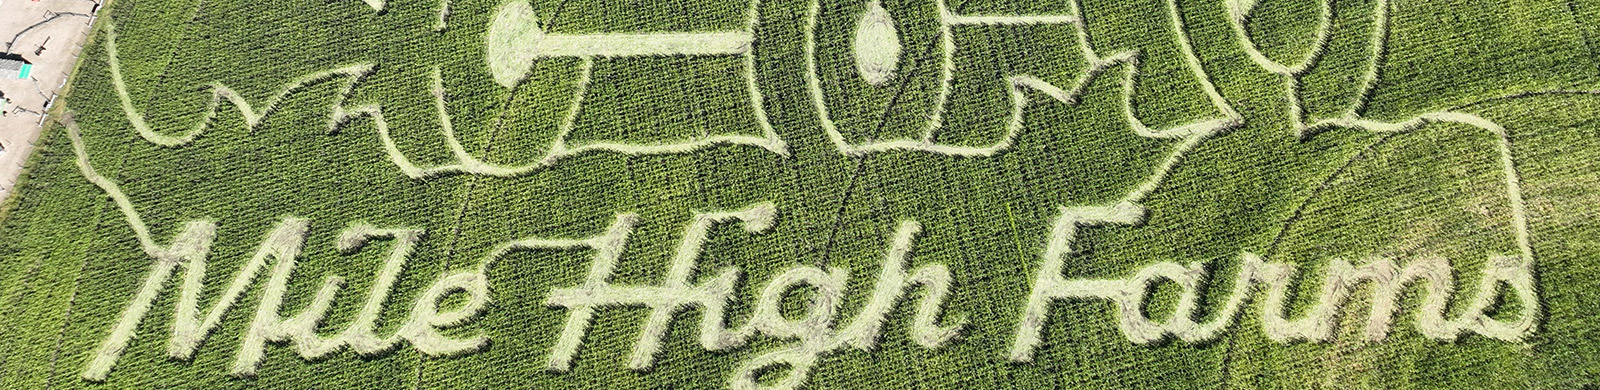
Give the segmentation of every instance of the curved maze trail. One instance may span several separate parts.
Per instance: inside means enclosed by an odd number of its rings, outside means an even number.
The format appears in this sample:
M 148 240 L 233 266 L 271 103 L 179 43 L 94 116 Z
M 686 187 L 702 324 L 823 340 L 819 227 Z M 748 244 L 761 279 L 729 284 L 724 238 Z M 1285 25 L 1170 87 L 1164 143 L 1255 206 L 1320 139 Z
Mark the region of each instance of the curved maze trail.
M 1282 343 L 1296 340 L 1331 341 L 1341 308 L 1361 283 L 1375 285 L 1366 336 L 1369 341 L 1383 340 L 1391 328 L 1399 297 L 1408 285 L 1425 282 L 1427 298 L 1415 314 L 1418 332 L 1436 340 L 1454 340 L 1465 331 L 1508 342 L 1520 342 L 1537 328 L 1540 314 L 1527 213 L 1508 130 L 1496 123 L 1473 114 L 1450 111 L 1427 112 L 1406 120 L 1389 122 L 1363 118 L 1359 114 L 1376 83 L 1389 25 L 1389 0 L 1378 1 L 1370 49 L 1373 59 L 1361 78 L 1362 88 L 1343 116 L 1305 123 L 1298 82 L 1327 46 L 1332 14 L 1330 0 L 1322 1 L 1314 48 L 1301 63 L 1286 65 L 1267 58 L 1249 36 L 1244 24 L 1256 0 L 1224 1 L 1236 37 L 1254 63 L 1284 79 L 1292 129 L 1303 140 L 1323 131 L 1343 128 L 1378 133 L 1407 133 L 1435 123 L 1456 123 L 1481 129 L 1494 135 L 1518 249 L 1516 256 L 1492 256 L 1475 295 L 1462 315 L 1448 319 L 1444 312 L 1454 290 L 1454 271 L 1444 259 L 1414 259 L 1402 267 L 1391 259 L 1374 258 L 1359 267 L 1341 259 L 1334 259 L 1312 312 L 1299 319 L 1286 319 L 1288 286 L 1297 272 L 1291 264 L 1266 262 L 1258 256 L 1246 252 L 1232 292 L 1210 322 L 1196 323 L 1198 292 L 1205 275 L 1203 263 L 1182 264 L 1171 262 L 1153 263 L 1127 279 L 1066 279 L 1061 275 L 1080 227 L 1113 225 L 1142 226 L 1147 211 L 1137 203 L 1160 183 L 1182 153 L 1175 153 L 1156 174 L 1123 200 L 1104 206 L 1063 206 L 1051 232 L 1042 263 L 1008 358 L 1014 361 L 1032 361 L 1051 302 L 1069 299 L 1101 299 L 1116 302 L 1119 328 L 1130 341 L 1143 344 L 1174 337 L 1190 343 L 1214 339 L 1233 323 L 1255 290 L 1264 286 L 1268 291 L 1263 316 L 1263 330 L 1271 340 Z M 1184 291 L 1174 315 L 1162 322 L 1145 317 L 1145 295 L 1152 283 L 1162 279 L 1177 283 Z M 1485 313 L 1498 297 L 1498 283 L 1506 283 L 1523 305 L 1515 320 L 1499 321 Z M 1185 40 L 1186 53 L 1193 54 Z
M 1361 89 L 1344 113 L 1334 118 L 1305 118 L 1299 83 L 1327 46 L 1332 14 L 1330 1 L 1322 1 L 1313 48 L 1298 64 L 1282 64 L 1261 53 L 1244 25 L 1257 2 L 1228 0 L 1222 5 L 1239 44 L 1252 62 L 1283 80 L 1293 134 L 1303 139 L 1336 129 L 1399 134 L 1441 123 L 1461 124 L 1494 135 L 1517 247 L 1516 254 L 1492 256 L 1464 313 L 1451 318 L 1445 310 L 1456 293 L 1454 271 L 1447 259 L 1411 259 L 1403 264 L 1377 256 L 1357 263 L 1333 258 L 1315 305 L 1301 318 L 1286 318 L 1291 282 L 1299 272 L 1292 264 L 1272 262 L 1245 252 L 1230 294 L 1208 321 L 1198 322 L 1199 294 L 1207 277 L 1203 263 L 1158 262 L 1124 278 L 1066 280 L 1063 274 L 1080 229 L 1099 226 L 1142 226 L 1149 211 L 1140 203 L 1161 186 L 1175 167 L 1206 139 L 1243 125 L 1246 120 L 1221 96 L 1196 55 L 1175 0 L 1165 1 L 1185 63 L 1221 116 L 1151 130 L 1140 118 L 1133 97 L 1140 55 L 1136 50 L 1099 54 L 1089 40 L 1078 1 L 1073 0 L 1071 15 L 955 15 L 939 0 L 945 76 L 954 71 L 952 27 L 971 25 L 1061 24 L 1073 27 L 1090 67 L 1066 89 L 1026 74 L 1007 75 L 1003 80 L 1012 104 L 1005 138 L 989 146 L 942 145 L 933 141 L 950 91 L 947 79 L 923 137 L 851 144 L 830 119 L 817 71 L 815 33 L 821 3 L 813 1 L 806 15 L 806 88 L 821 119 L 823 135 L 845 156 L 902 150 L 978 158 L 992 156 L 1010 148 L 1021 130 L 1030 91 L 1073 106 L 1092 80 L 1121 66 L 1121 119 L 1140 137 L 1177 141 L 1152 174 L 1116 201 L 1092 205 L 1059 205 L 1007 358 L 1023 362 L 1033 360 L 1052 302 L 1075 299 L 1106 300 L 1115 303 L 1118 329 L 1131 342 L 1143 344 L 1174 338 L 1187 342 L 1210 341 L 1231 328 L 1257 290 L 1266 290 L 1262 331 L 1275 342 L 1332 341 L 1340 310 L 1363 284 L 1372 286 L 1372 307 L 1364 331 L 1368 341 L 1382 341 L 1391 331 L 1402 293 L 1411 285 L 1426 284 L 1424 300 L 1414 312 L 1416 329 L 1427 338 L 1451 341 L 1468 332 L 1507 342 L 1521 342 L 1536 329 L 1541 316 L 1528 218 L 1508 129 L 1486 118 L 1452 110 L 1429 112 L 1396 122 L 1363 118 L 1361 112 L 1377 82 L 1389 27 L 1389 0 L 1378 0 L 1370 50 L 1373 58 L 1360 79 Z M 168 148 L 189 145 L 211 126 L 224 100 L 238 109 L 250 130 L 259 127 L 291 93 L 312 84 L 343 79 L 340 96 L 329 108 L 328 128 L 336 129 L 355 118 L 371 118 L 390 161 L 406 176 L 417 179 L 457 173 L 501 177 L 525 175 L 553 165 L 562 157 L 591 150 L 646 155 L 691 153 L 716 144 L 753 144 L 782 155 L 786 150 L 769 127 L 766 139 L 709 138 L 682 143 L 649 145 L 601 143 L 568 147 L 563 140 L 576 121 L 595 56 L 582 55 L 583 75 L 574 88 L 574 102 L 558 130 L 562 133 L 538 162 L 516 166 L 488 163 L 470 154 L 455 135 L 438 68 L 431 75 L 431 88 L 444 139 L 456 162 L 429 166 L 414 164 L 398 148 L 380 105 L 345 106 L 355 85 L 373 72 L 374 63 L 354 64 L 295 78 L 265 102 L 253 104 L 225 85 L 214 83 L 202 119 L 186 130 L 174 133 L 154 130 L 131 101 L 117 57 L 115 26 L 106 22 L 105 41 L 112 80 L 125 117 L 143 140 Z M 819 356 L 850 348 L 872 350 L 882 317 L 851 323 L 842 329 L 784 329 L 781 318 L 753 319 L 748 328 L 730 331 L 710 322 L 701 325 L 701 342 L 709 351 L 737 347 L 758 333 L 801 341 L 800 345 L 757 357 L 738 368 L 734 384 L 755 387 L 755 372 L 787 363 L 792 370 L 781 387 L 802 387 Z M 642 305 L 669 311 L 692 306 L 718 313 L 729 292 L 719 285 L 689 286 L 686 281 L 694 266 L 681 264 L 670 272 L 675 284 L 665 287 L 610 286 L 598 270 L 581 286 L 554 292 L 550 304 L 589 314 L 605 306 Z M 112 198 L 156 267 L 150 280 L 164 281 L 182 265 L 201 259 L 216 226 L 208 221 L 194 221 L 166 247 L 155 242 L 133 204 L 115 182 L 93 170 L 78 127 L 66 121 L 80 173 Z M 895 237 L 883 273 L 902 284 L 917 283 L 941 292 L 951 286 L 942 264 L 931 263 L 909 273 L 899 267 L 921 226 L 906 220 Z M 604 254 L 617 251 L 633 223 L 628 214 L 619 214 L 614 233 L 583 240 L 522 240 L 503 245 L 480 266 L 480 273 L 505 252 L 518 249 L 584 247 L 600 249 L 595 270 L 607 267 Z M 752 233 L 766 228 L 775 212 L 767 203 L 742 211 L 701 215 L 686 231 L 685 247 L 696 252 L 710 223 L 741 220 Z M 171 354 L 179 359 L 207 334 L 221 315 L 215 308 L 202 322 L 191 312 L 180 314 Z M 1183 289 L 1174 315 L 1160 320 L 1145 317 L 1146 291 L 1158 280 L 1171 281 Z M 86 372 L 85 378 L 102 381 L 138 325 L 119 324 Z M 660 347 L 659 338 L 671 316 L 652 316 L 629 362 L 630 369 L 649 369 Z M 961 324 L 942 329 L 933 324 L 938 308 L 923 303 L 913 331 L 923 347 L 940 348 Z M 588 325 L 587 316 L 565 328 L 547 368 L 566 371 Z M 310 344 L 317 335 L 300 331 L 317 319 L 295 316 L 263 331 L 265 340 L 290 339 Z M 1513 320 L 1498 320 L 1488 316 L 1504 282 L 1523 304 Z M 352 333 L 343 343 L 366 354 L 388 351 L 401 335 L 380 339 Z M 147 282 L 123 316 L 143 317 L 162 285 Z M 806 268 L 789 277 L 819 286 L 843 277 L 819 268 Z M 879 83 L 893 77 L 893 64 L 878 52 L 866 72 Z M 261 356 L 241 356 L 234 370 L 252 373 Z M 871 303 L 876 311 L 902 297 L 885 292 Z M 614 303 L 583 294 L 601 291 L 620 292 Z M 367 229 L 370 234 L 405 237 L 410 232 Z M 471 353 L 471 349 L 438 347 L 441 354 Z M 240 292 L 230 291 L 217 307 L 226 308 Z M 320 345 L 313 354 L 338 350 L 338 343 Z M 440 29 L 448 12 L 448 0 L 440 3 Z M 750 78 L 750 94 L 758 106 L 762 98 Z M 882 13 L 861 23 L 889 23 Z M 434 321 L 449 315 L 434 313 L 417 321 Z M 285 220 L 278 229 L 292 233 L 293 221 Z M 696 299 L 673 296 L 695 288 Z M 416 345 L 440 341 L 416 335 Z M 884 25 L 873 25 L 875 36 L 885 36 Z M 382 0 L 368 0 L 375 10 L 383 8 Z M 749 27 L 754 32 L 754 6 Z

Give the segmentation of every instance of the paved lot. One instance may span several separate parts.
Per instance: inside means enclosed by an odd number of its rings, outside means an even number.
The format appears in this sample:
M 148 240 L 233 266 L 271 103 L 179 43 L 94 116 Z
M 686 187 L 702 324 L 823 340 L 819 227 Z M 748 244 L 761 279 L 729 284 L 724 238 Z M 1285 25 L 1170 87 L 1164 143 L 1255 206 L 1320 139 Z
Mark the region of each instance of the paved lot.
M 0 79 L 0 94 L 10 101 L 0 119 L 0 146 L 5 149 L 0 155 L 0 200 L 8 196 L 40 132 L 47 108 L 52 105 L 58 90 L 64 85 L 88 32 L 92 15 L 98 8 L 98 0 L 0 0 L 0 50 L 21 56 L 34 66 L 29 79 L 18 79 L 13 76 Z

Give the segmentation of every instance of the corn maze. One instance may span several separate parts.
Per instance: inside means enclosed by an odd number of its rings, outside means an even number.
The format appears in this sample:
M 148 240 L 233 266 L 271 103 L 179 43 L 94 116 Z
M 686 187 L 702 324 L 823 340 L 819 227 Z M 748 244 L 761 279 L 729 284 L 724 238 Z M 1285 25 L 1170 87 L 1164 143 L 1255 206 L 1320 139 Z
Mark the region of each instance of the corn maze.
M 615 2 L 580 0 L 287 1 L 114 0 L 102 10 L 65 94 L 0 219 L 0 387 L 7 388 L 1103 388 L 1594 388 L 1600 384 L 1600 93 L 1600 2 L 1428 0 L 722 0 Z

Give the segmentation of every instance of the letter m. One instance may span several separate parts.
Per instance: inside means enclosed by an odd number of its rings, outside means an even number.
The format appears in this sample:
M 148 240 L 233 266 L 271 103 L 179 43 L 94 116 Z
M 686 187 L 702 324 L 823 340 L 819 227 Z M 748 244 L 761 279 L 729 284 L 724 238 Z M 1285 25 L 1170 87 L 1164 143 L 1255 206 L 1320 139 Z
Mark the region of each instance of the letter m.
M 221 321 L 227 312 L 241 297 L 270 259 L 276 259 L 272 274 L 287 276 L 294 266 L 294 260 L 301 251 L 308 222 L 297 218 L 285 218 L 272 229 L 247 263 L 243 265 L 223 294 L 200 319 L 199 303 L 206 271 L 206 259 L 215 236 L 216 225 L 209 221 L 192 221 L 164 248 L 149 244 L 144 249 L 156 262 L 137 293 L 122 313 L 111 333 L 103 342 L 81 375 L 86 381 L 103 382 L 134 336 L 142 319 L 150 310 L 176 269 L 181 266 L 184 274 L 179 300 L 176 305 L 168 353 L 173 359 L 187 360 Z

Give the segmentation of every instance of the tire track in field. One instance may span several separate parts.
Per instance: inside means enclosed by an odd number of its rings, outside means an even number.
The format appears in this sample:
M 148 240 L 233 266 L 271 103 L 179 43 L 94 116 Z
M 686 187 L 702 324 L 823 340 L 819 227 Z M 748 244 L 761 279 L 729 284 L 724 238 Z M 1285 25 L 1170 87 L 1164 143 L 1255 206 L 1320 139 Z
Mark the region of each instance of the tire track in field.
M 1482 104 L 1503 101 L 1535 97 L 1555 95 L 1591 95 L 1600 96 L 1600 90 L 1542 90 L 1538 91 L 1530 91 L 1520 92 L 1470 101 L 1447 109 L 1453 111 L 1461 110 Z
M 20 285 L 10 301 L 0 301 L 0 304 L 9 304 L 2 318 L 7 319 L 4 323 L 4 330 L 0 330 L 0 334 L 9 335 L 16 327 L 16 311 L 22 309 L 20 302 L 26 302 L 34 293 L 35 289 L 33 285 L 35 279 L 30 277 L 38 275 L 38 269 L 42 266 L 46 259 L 42 257 L 38 260 L 33 262 L 18 277 L 17 284 L 5 286 L 9 288 Z M 0 380 L 5 377 L 5 364 L 9 359 L 12 351 L 9 347 L 15 342 L 6 342 L 6 348 L 0 350 Z M 51 218 L 51 215 L 36 217 L 29 221 L 34 221 Z
M 1401 133 L 1390 133 L 1381 136 L 1358 151 L 1348 156 L 1332 171 L 1319 180 L 1311 192 L 1297 204 L 1289 217 L 1284 219 L 1265 252 L 1265 258 L 1274 258 L 1277 254 L 1281 243 L 1287 235 L 1288 231 L 1300 222 L 1309 206 L 1314 200 L 1319 199 L 1326 190 L 1332 187 L 1334 181 L 1341 177 L 1357 162 L 1367 159 L 1377 148 L 1386 144 L 1394 137 Z M 1234 351 L 1236 337 L 1228 337 L 1224 339 L 1226 344 L 1222 354 L 1220 389 L 1229 389 L 1232 382 L 1228 379 Z
M 1600 71 L 1600 52 L 1596 51 L 1593 34 L 1589 26 L 1585 22 L 1578 9 L 1577 0 L 1565 0 L 1566 12 L 1571 16 L 1578 29 L 1578 33 L 1582 36 L 1582 41 L 1591 61 L 1595 62 L 1596 69 Z
M 18 301 L 25 301 L 32 294 L 34 278 L 27 278 L 23 281 L 21 290 L 16 295 Z M 5 331 L 0 333 L 9 334 L 16 326 L 17 317 L 15 315 L 15 311 L 27 305 L 14 305 L 10 311 L 9 309 L 4 317 L 9 320 Z M 0 354 L 0 367 L 2 367 L 9 361 L 12 342 L 7 344 Z M 36 277 L 38 269 L 46 259 L 42 258 L 27 269 L 27 275 Z M 4 379 L 3 372 L 0 372 L 0 380 Z
M 867 162 L 877 154 L 868 154 L 851 158 L 856 163 L 845 191 L 839 199 L 839 206 L 836 211 L 820 256 L 814 264 L 819 267 L 826 267 L 829 261 L 839 233 L 845 224 L 845 216 L 852 201 L 861 178 L 864 174 Z M 880 113 L 880 119 L 871 134 L 877 134 L 882 132 L 890 120 L 890 115 L 899 105 L 904 94 L 912 78 L 904 76 L 896 87 L 895 95 Z M 928 57 L 938 46 L 939 40 L 935 39 L 928 42 L 922 52 L 922 57 Z M 957 11 L 963 10 L 969 0 L 963 0 L 951 9 Z
M 83 259 L 75 279 L 69 301 L 65 310 L 52 352 L 45 389 L 52 387 L 66 334 L 71 322 L 84 274 L 92 257 L 90 249 L 95 243 L 91 242 L 83 246 Z M 187 20 L 183 23 L 186 27 L 177 40 L 173 40 L 166 56 L 161 72 L 157 74 L 157 85 L 164 85 L 171 74 L 171 66 L 186 42 L 186 38 L 193 36 L 195 23 L 206 4 L 206 0 L 199 0 L 190 12 Z M 121 175 L 121 167 L 126 166 L 133 143 L 129 143 L 124 146 L 115 175 Z M 0 368 L 8 363 L 10 356 L 9 352 L 13 350 L 9 345 L 0 354 Z M 96 209 L 93 225 L 98 227 L 105 212 L 105 206 Z M 153 94 L 146 101 L 146 106 L 155 101 L 158 95 Z M 107 0 L 102 8 L 107 10 L 114 0 Z M 15 318 L 15 311 L 6 313 L 6 318 Z M 35 272 L 30 272 L 30 276 L 39 277 Z M 106 18 L 102 23 L 109 23 L 110 18 Z M 10 327 L 6 331 L 1 333 L 10 334 Z M 0 373 L 0 380 L 4 380 L 4 375 Z M 26 284 L 32 285 L 31 277 Z M 91 236 L 97 233 L 91 232 Z
M 70 327 L 79 287 L 91 258 L 90 246 L 85 246 L 84 258 L 80 266 L 80 270 L 59 331 L 50 364 L 49 375 L 46 381 L 46 389 L 51 388 L 56 374 L 57 362 L 64 346 L 66 333 Z M 178 40 L 174 41 L 163 65 L 162 70 L 157 76 L 157 85 L 165 85 L 167 80 L 171 75 L 171 68 L 179 53 L 194 35 L 195 23 L 207 4 L 207 0 L 199 0 L 191 11 L 188 20 L 183 23 L 186 27 Z M 124 149 L 117 170 L 114 174 L 120 177 L 122 173 L 121 168 L 126 166 L 128 159 L 132 152 L 133 143 L 129 143 Z M 105 213 L 104 204 L 96 213 L 96 227 Z M 159 94 L 152 94 L 146 101 L 146 108 L 156 101 Z M 113 0 L 107 0 L 106 4 L 102 5 L 102 9 L 110 5 Z M 111 23 L 111 18 L 106 18 L 100 23 Z M 5 363 L 0 360 L 0 366 Z M 91 31 L 95 31 L 91 25 Z
M 478 182 L 487 178 L 482 175 L 470 175 L 466 184 L 460 206 L 457 210 L 456 217 L 451 229 L 451 240 L 440 270 L 449 271 L 458 252 L 462 231 L 462 224 L 466 215 L 470 209 Z M 481 149 L 479 155 L 485 159 L 489 159 L 495 143 L 504 132 L 506 117 L 512 109 L 512 104 L 523 86 L 530 81 L 525 80 L 511 88 L 508 92 L 487 140 Z M 423 354 L 418 354 L 415 379 L 411 388 L 417 390 L 424 387 L 425 379 L 424 375 L 427 364 L 431 359 Z M 567 0 L 562 0 L 551 18 L 544 21 L 544 30 L 549 31 L 555 24 L 567 4 Z
M 49 375 L 46 382 L 46 389 L 50 388 L 54 377 L 57 357 L 60 355 L 66 331 L 70 326 L 75 306 L 77 296 L 89 263 L 92 259 L 91 250 L 97 242 L 92 241 L 87 243 L 82 247 L 83 253 L 79 269 L 73 284 L 73 288 L 57 337 L 50 364 Z M 97 227 L 88 234 L 91 240 L 102 231 L 99 227 L 103 226 L 101 222 L 107 209 L 106 205 L 97 206 L 91 225 Z M 125 143 L 119 155 L 116 171 L 120 173 L 120 168 L 126 165 L 132 148 L 133 143 Z M 0 367 L 5 367 L 11 356 L 13 342 L 7 344 L 6 348 L 0 350 Z M 37 268 L 45 261 L 42 259 L 29 269 L 29 275 L 38 276 Z M 13 311 L 6 312 L 6 318 L 12 319 L 16 318 L 15 310 L 21 310 L 22 306 L 13 306 Z M 9 334 L 16 326 L 12 322 L 1 334 Z M 25 285 L 25 290 L 32 290 L 32 278 Z M 4 373 L 0 371 L 0 381 L 3 381 Z
M 1031 258 L 1023 247 L 1017 224 L 1017 219 L 1009 201 L 996 198 L 991 191 L 988 201 L 1000 200 L 1007 203 L 999 204 L 989 203 L 984 206 L 993 207 L 1002 206 L 1006 208 L 1006 226 L 1010 231 L 1013 245 L 1021 259 L 1016 266 L 1025 266 L 1031 263 Z M 1022 39 L 1022 34 L 1018 33 L 1016 27 L 998 27 L 982 29 L 984 48 L 989 53 L 1003 53 L 1003 49 L 995 45 L 997 35 L 1013 39 Z M 1019 74 L 1006 55 L 991 55 L 994 80 L 1006 80 L 1009 75 Z M 1019 164 L 1020 175 L 1014 176 L 1016 184 L 1023 188 L 1027 188 L 1027 178 L 1035 176 L 1030 173 L 1031 164 Z M 1018 378 L 1012 369 L 998 370 L 1002 380 L 1008 383 L 1018 384 Z M 989 317 L 997 319 L 1010 317 L 1000 313 L 997 309 L 998 305 L 981 305 L 987 310 Z M 1027 191 L 1026 195 L 1030 204 L 1049 204 L 1038 202 L 1038 191 Z M 1016 1 L 1006 1 L 1014 14 L 1025 14 Z M 999 270 L 991 267 L 985 275 L 984 281 L 991 279 Z M 980 259 L 984 256 L 974 257 L 967 253 L 964 243 L 962 250 L 964 257 Z M 980 264 L 985 262 L 980 261 L 970 261 L 966 264 Z M 1020 150 L 1022 145 L 1019 141 L 1013 148 Z M 969 205 L 966 213 L 970 216 L 973 211 Z M 1004 33 L 997 33 L 993 30 L 1004 28 Z M 959 236 L 969 236 L 965 232 Z M 968 283 L 975 283 L 980 281 L 974 280 Z M 1016 136 L 1020 139 L 1021 133 Z
M 93 258 L 91 249 L 95 246 L 95 242 L 91 242 L 83 247 L 84 252 L 66 311 L 63 318 L 61 327 L 57 335 L 54 350 L 50 361 L 48 373 L 45 384 L 47 390 L 53 387 L 57 372 L 57 366 L 75 310 L 75 305 L 90 263 Z M 91 236 L 101 231 L 104 221 L 103 216 L 107 213 L 109 208 L 114 208 L 115 204 L 106 204 L 102 203 L 96 210 L 93 225 L 97 228 L 91 232 Z M 128 143 L 125 147 L 118 164 L 118 174 L 125 165 L 131 152 L 132 143 Z M 65 117 L 59 121 L 72 121 L 71 117 Z M 0 362 L 0 366 L 4 366 L 4 362 Z M 117 221 L 109 224 L 117 224 Z
M 452 225 L 450 244 L 441 266 L 441 271 L 449 271 L 458 251 L 462 230 L 461 226 L 473 200 L 473 196 L 478 182 L 484 178 L 480 175 L 472 175 L 465 185 L 460 206 L 457 210 L 455 221 Z M 494 143 L 503 132 L 505 117 L 511 109 L 511 103 L 515 100 L 517 92 L 524 83 L 520 83 L 509 90 L 492 130 L 489 133 L 489 138 L 481 149 L 480 154 L 486 158 L 493 149 Z M 426 355 L 418 354 L 416 382 L 414 382 L 413 389 L 422 388 L 424 367 L 430 359 Z
M 1030 31 L 1040 26 L 998 26 L 983 29 L 985 49 L 992 53 L 1002 53 L 1007 39 L 1026 41 L 1037 38 L 1038 34 Z M 1032 274 L 1025 267 L 1038 264 L 1033 261 L 1035 255 L 1029 252 L 1024 245 L 1017 222 L 1017 215 L 1011 202 L 1001 204 L 990 204 L 989 207 L 1004 207 L 1006 212 L 1007 227 L 1010 231 L 1011 242 L 1021 260 L 1015 264 L 1016 270 L 1024 275 Z M 994 80 L 1006 80 L 1012 75 L 1029 73 L 1017 71 L 1018 66 L 1003 55 L 993 55 Z M 1031 188 L 1027 179 L 1039 177 L 1033 173 L 1034 169 L 1045 164 L 1019 164 L 1015 167 L 1021 175 L 1015 176 L 1015 184 L 1021 188 Z M 1040 196 L 1041 191 L 1025 191 L 1024 195 L 1028 204 L 1045 205 L 1062 202 L 1057 200 L 1041 201 Z M 1000 371 L 1001 379 L 1009 383 L 1017 384 L 1021 383 L 1016 371 L 1008 368 Z M 1005 3 L 1013 14 L 1028 14 L 1020 1 L 1012 0 Z M 991 314 L 989 318 L 1015 318 L 1010 315 L 1004 315 L 996 309 L 996 305 L 982 305 Z M 1076 15 L 1083 21 L 1081 26 L 1065 25 L 1069 29 L 1082 28 L 1087 32 L 1088 19 L 1087 15 Z M 1060 163 L 1060 158 L 1054 153 L 1044 153 L 1050 159 L 1047 163 Z M 1097 77 L 1087 83 L 1094 84 L 1103 81 Z M 1025 289 L 1020 292 L 1024 300 L 1029 292 Z M 1020 151 L 1022 144 L 1019 140 L 1014 147 Z M 1085 72 L 1094 65 L 1085 62 Z M 1029 277 L 1023 276 L 1023 283 L 1030 283 Z M 1001 270 L 990 268 L 988 272 L 995 273 Z M 1057 123 L 1066 126 L 1071 131 L 1070 123 Z M 1028 63 L 1028 57 L 1019 59 L 1024 63 Z M 1035 211 L 1024 211 L 1029 215 L 1034 215 Z M 1023 134 L 1019 132 L 1016 136 L 1020 140 Z M 1025 29 L 1030 29 L 1028 33 L 1018 32 Z M 1085 96 L 1087 91 L 1090 86 L 1085 86 Z M 1069 107 L 1082 107 L 1077 104 Z M 984 279 L 993 279 L 992 275 Z M 1070 62 L 1062 65 L 1071 66 Z M 1002 28 L 1003 32 L 995 32 Z M 1025 55 L 1033 53 L 1029 50 Z
M 1513 214 L 1513 224 L 1518 226 L 1518 244 L 1525 257 L 1532 258 L 1532 246 L 1528 234 L 1527 221 L 1520 214 L 1523 207 L 1517 177 L 1510 135 L 1502 129 L 1498 130 L 1468 121 L 1463 121 L 1458 118 L 1448 118 L 1440 121 L 1460 123 L 1482 128 L 1500 134 L 1504 168 L 1508 178 L 1509 192 Z M 1294 215 L 1284 222 L 1284 227 L 1274 238 L 1269 254 L 1275 252 L 1280 241 L 1287 230 L 1298 221 L 1307 204 L 1319 196 L 1323 190 L 1330 186 L 1332 181 L 1344 173 L 1353 162 L 1396 135 L 1409 133 L 1409 130 L 1395 132 L 1378 131 L 1388 134 L 1353 156 L 1331 174 L 1323 180 L 1322 184 L 1296 208 Z M 1534 96 L 1577 94 L 1596 94 L 1600 92 L 1577 90 L 1543 90 L 1541 91 L 1527 91 L 1475 100 L 1442 111 L 1425 114 L 1409 121 L 1416 121 L 1430 114 L 1452 114 L 1468 107 L 1488 102 L 1508 100 Z M 1374 65 L 1371 71 L 1375 74 L 1382 71 L 1381 63 L 1386 59 L 1388 46 L 1384 46 L 1375 51 Z M 1359 115 L 1373 89 L 1367 89 L 1358 100 L 1359 105 L 1353 112 Z M 1390 30 L 1386 24 L 1380 24 L 1381 33 L 1374 35 L 1375 39 L 1386 40 Z M 1588 34 L 1583 34 L 1585 49 L 1593 55 L 1594 49 L 1588 38 Z M 1576 17 L 1576 10 L 1571 0 L 1567 3 L 1568 11 Z M 1234 338 L 1228 338 L 1230 357 Z M 1358 122 L 1354 128 L 1362 128 Z M 1491 126 L 1499 127 L 1491 122 Z M 1341 124 L 1334 124 L 1335 128 Z
M 849 207 L 855 200 L 856 191 L 861 185 L 860 181 L 866 173 L 867 164 L 880 153 L 873 153 L 849 157 L 854 163 L 853 171 L 845 191 L 839 199 L 839 205 L 834 215 L 821 255 L 813 265 L 826 269 L 829 263 L 840 232 L 844 226 Z M 882 133 L 891 120 L 891 116 L 899 106 L 913 77 L 900 77 L 895 92 L 889 102 L 879 114 L 880 118 L 869 136 Z M 923 48 L 920 58 L 926 58 L 939 47 L 940 39 L 932 39 Z M 963 10 L 969 1 L 963 0 L 951 9 L 958 11 Z M 870 213 L 877 214 L 889 208 L 888 204 L 884 204 Z M 878 234 L 890 236 L 886 231 Z M 872 188 L 881 188 L 881 184 Z M 920 375 L 917 380 L 921 381 Z
M 1299 202 L 1289 217 L 1283 220 L 1278 231 L 1274 236 L 1264 254 L 1265 258 L 1273 258 L 1277 255 L 1281 242 L 1287 237 L 1287 232 L 1302 220 L 1304 213 L 1312 202 L 1320 198 L 1324 191 L 1332 187 L 1334 181 L 1341 177 L 1357 162 L 1364 160 L 1379 147 L 1401 133 L 1391 133 L 1383 135 L 1360 150 L 1345 158 L 1343 162 L 1328 174 L 1324 176 L 1306 197 Z

